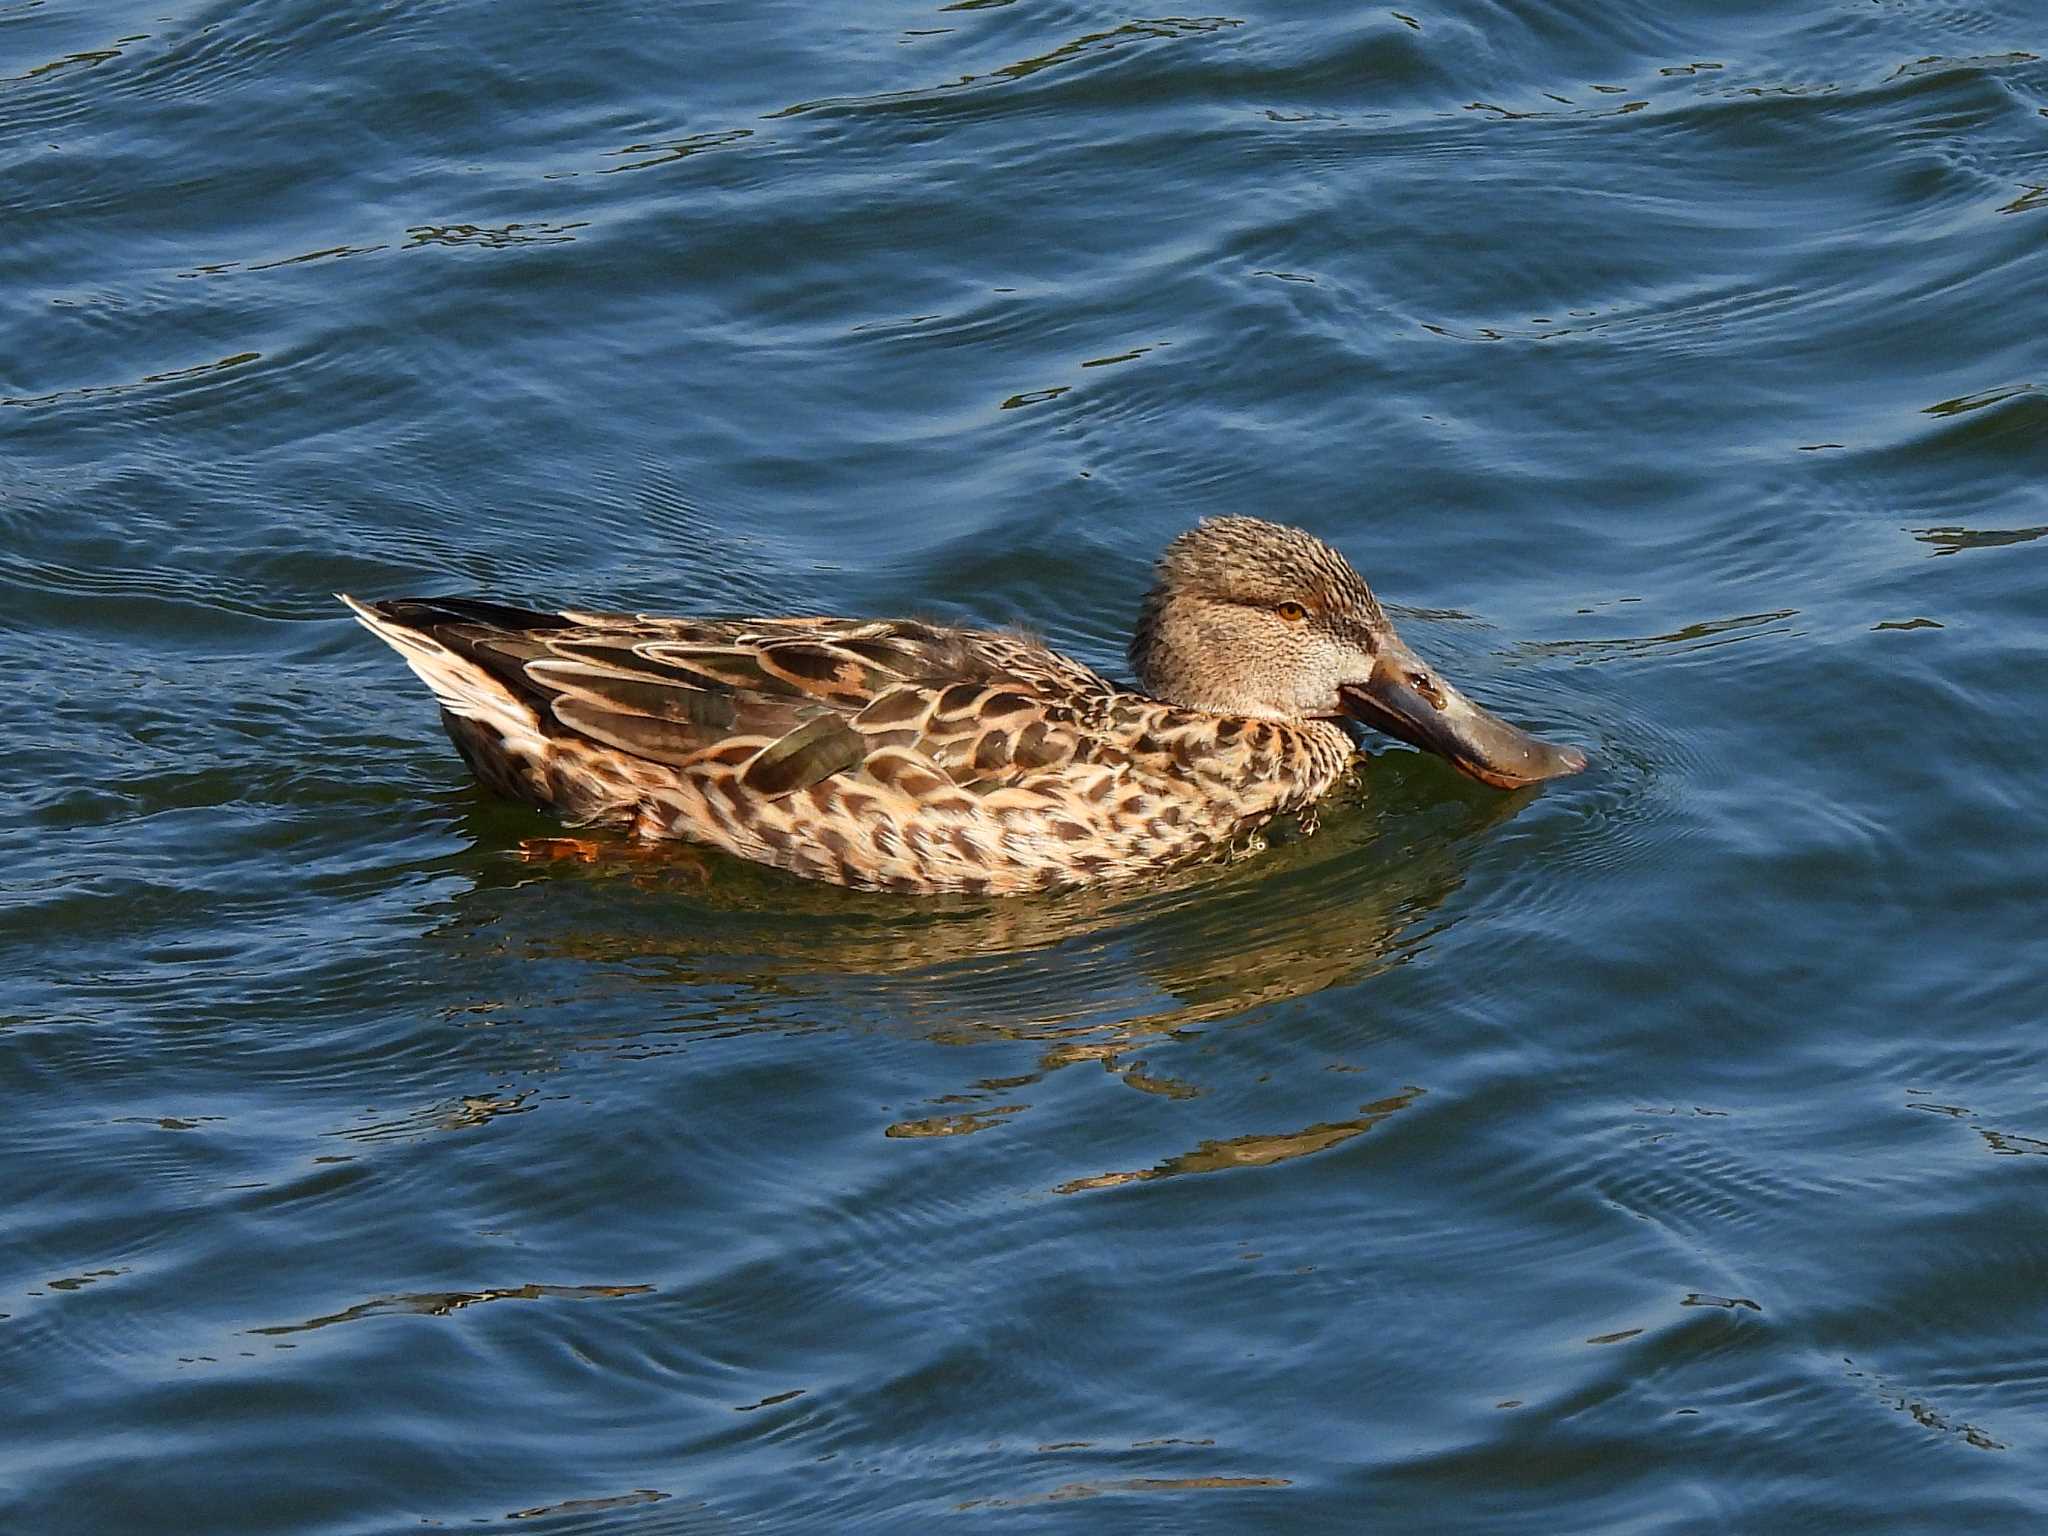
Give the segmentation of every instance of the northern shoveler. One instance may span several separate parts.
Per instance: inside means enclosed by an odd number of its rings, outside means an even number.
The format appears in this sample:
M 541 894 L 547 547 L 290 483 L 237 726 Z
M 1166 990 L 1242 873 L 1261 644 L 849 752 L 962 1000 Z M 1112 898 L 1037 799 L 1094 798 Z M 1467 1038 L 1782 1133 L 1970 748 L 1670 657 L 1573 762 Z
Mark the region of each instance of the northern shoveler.
M 583 825 L 621 825 L 641 839 L 698 842 L 815 879 L 896 892 L 1012 893 L 1128 878 L 1226 849 L 1280 815 L 1306 814 L 1346 771 L 1356 748 L 1340 719 L 1358 720 L 1443 756 L 1468 776 L 1508 789 L 1583 769 L 1584 753 L 1534 737 L 1476 707 L 1400 641 L 1381 606 L 1341 553 L 1301 530 L 1241 516 L 1204 520 L 1165 549 L 1128 652 L 1139 686 L 1119 686 L 1027 636 L 896 620 L 811 618 L 703 619 L 538 611 L 468 597 L 343 601 L 431 687 L 456 747 L 485 786 Z

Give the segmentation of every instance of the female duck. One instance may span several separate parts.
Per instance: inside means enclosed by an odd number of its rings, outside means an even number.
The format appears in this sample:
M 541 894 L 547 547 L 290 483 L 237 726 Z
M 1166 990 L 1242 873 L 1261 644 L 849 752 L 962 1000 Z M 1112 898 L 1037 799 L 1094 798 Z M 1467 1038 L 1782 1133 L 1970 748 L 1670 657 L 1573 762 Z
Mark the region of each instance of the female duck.
M 1309 809 L 1344 773 L 1355 748 L 1339 718 L 1359 720 L 1439 754 L 1470 776 L 1506 789 L 1583 769 L 1579 750 L 1543 742 L 1479 709 L 1400 643 L 1378 602 L 1342 555 L 1299 529 L 1234 516 L 1206 521 L 1172 541 L 1162 557 L 1129 651 L 1140 692 L 1121 687 L 1025 636 L 894 620 L 668 618 L 527 610 L 475 599 L 344 600 L 436 693 L 449 734 L 477 777 L 491 789 L 582 823 L 626 826 L 639 838 L 700 842 L 811 878 L 898 892 L 1010 893 L 1127 878 L 1216 851 L 1276 817 Z

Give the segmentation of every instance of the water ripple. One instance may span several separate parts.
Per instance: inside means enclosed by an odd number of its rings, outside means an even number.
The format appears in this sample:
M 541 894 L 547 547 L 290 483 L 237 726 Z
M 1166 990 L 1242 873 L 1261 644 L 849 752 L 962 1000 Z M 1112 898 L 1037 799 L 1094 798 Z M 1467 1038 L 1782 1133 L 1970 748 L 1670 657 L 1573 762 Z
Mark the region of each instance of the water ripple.
M 1521 1531 L 1883 1529 L 1922 1509 L 1977 1532 L 2036 1530 L 2048 1377 L 2036 1357 L 2048 1127 L 2039 1099 L 2040 635 L 2042 39 L 2026 5 L 1300 7 L 1245 17 L 1145 17 L 1082 0 L 803 11 L 227 0 L 174 16 L 0 1 L 10 226 L 0 609 L 9 793 L 0 796 L 0 1156 L 25 1171 L 0 1259 L 0 1363 L 20 1405 L 0 1439 L 12 1529 L 359 1531 L 483 1521 L 557 1532 L 898 1531 L 948 1517 L 1181 1531 L 1384 1525 Z M 1139 887 L 1044 900 L 903 902 L 810 887 L 716 857 L 586 844 L 473 788 L 433 716 L 328 594 L 443 590 L 671 612 L 904 612 L 1023 625 L 1111 672 L 1164 540 L 1218 511 L 1300 521 L 1352 552 L 1416 645 L 1494 710 L 1593 752 L 1588 774 L 1503 796 L 1376 737 L 1313 833 Z

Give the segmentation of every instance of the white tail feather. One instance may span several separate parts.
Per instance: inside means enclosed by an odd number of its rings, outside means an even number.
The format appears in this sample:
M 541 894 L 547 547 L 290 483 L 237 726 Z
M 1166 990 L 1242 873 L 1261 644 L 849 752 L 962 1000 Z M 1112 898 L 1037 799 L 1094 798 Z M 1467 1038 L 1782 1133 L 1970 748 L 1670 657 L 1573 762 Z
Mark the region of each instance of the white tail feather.
M 336 594 L 362 625 L 394 648 L 450 714 L 489 725 L 503 736 L 508 746 L 542 748 L 545 740 L 534 712 L 481 668 L 424 634 L 391 622 L 345 593 Z

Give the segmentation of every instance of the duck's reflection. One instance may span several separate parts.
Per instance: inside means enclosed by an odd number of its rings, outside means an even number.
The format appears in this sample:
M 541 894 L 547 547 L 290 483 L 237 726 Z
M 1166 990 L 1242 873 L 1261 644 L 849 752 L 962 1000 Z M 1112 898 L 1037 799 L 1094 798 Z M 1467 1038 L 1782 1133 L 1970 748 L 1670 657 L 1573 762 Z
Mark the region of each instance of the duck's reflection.
M 607 1022 L 554 1040 L 557 1048 L 650 1057 L 737 1033 L 854 1030 L 913 1035 L 940 1045 L 1037 1042 L 1034 1071 L 964 1082 L 882 1128 L 889 1137 L 919 1139 L 975 1134 L 1026 1111 L 1016 1092 L 1063 1068 L 1092 1063 L 1134 1090 L 1180 1100 L 1203 1093 L 1146 1060 L 1199 1027 L 1229 1020 L 1255 1023 L 1262 1007 L 1363 980 L 1395 964 L 1450 920 L 1440 909 L 1462 883 L 1469 853 L 1535 796 L 1470 790 L 1435 763 L 1404 752 L 1370 766 L 1370 792 L 1340 790 L 1314 837 L 1289 837 L 1225 865 L 1190 870 L 1143 888 L 988 901 L 907 901 L 803 883 L 714 855 L 648 860 L 629 844 L 598 845 L 594 862 L 521 865 L 511 850 L 523 825 L 481 806 L 471 829 L 488 858 L 477 885 L 457 901 L 441 935 L 460 948 L 478 941 L 575 976 L 571 993 Z M 1392 1084 L 1354 1117 L 1206 1141 L 1155 1166 L 1068 1181 L 1064 1193 L 1224 1168 L 1262 1166 L 1341 1144 L 1418 1098 L 1421 1088 Z
M 1358 1119 L 1316 1123 L 1295 1132 L 1261 1133 L 1201 1141 L 1193 1150 L 1140 1170 L 1112 1172 L 1069 1180 L 1055 1187 L 1055 1193 L 1076 1193 L 1175 1176 L 1265 1166 L 1328 1149 L 1356 1137 L 1414 1101 L 1425 1091 L 1412 1085 L 1396 1095 L 1362 1106 Z

